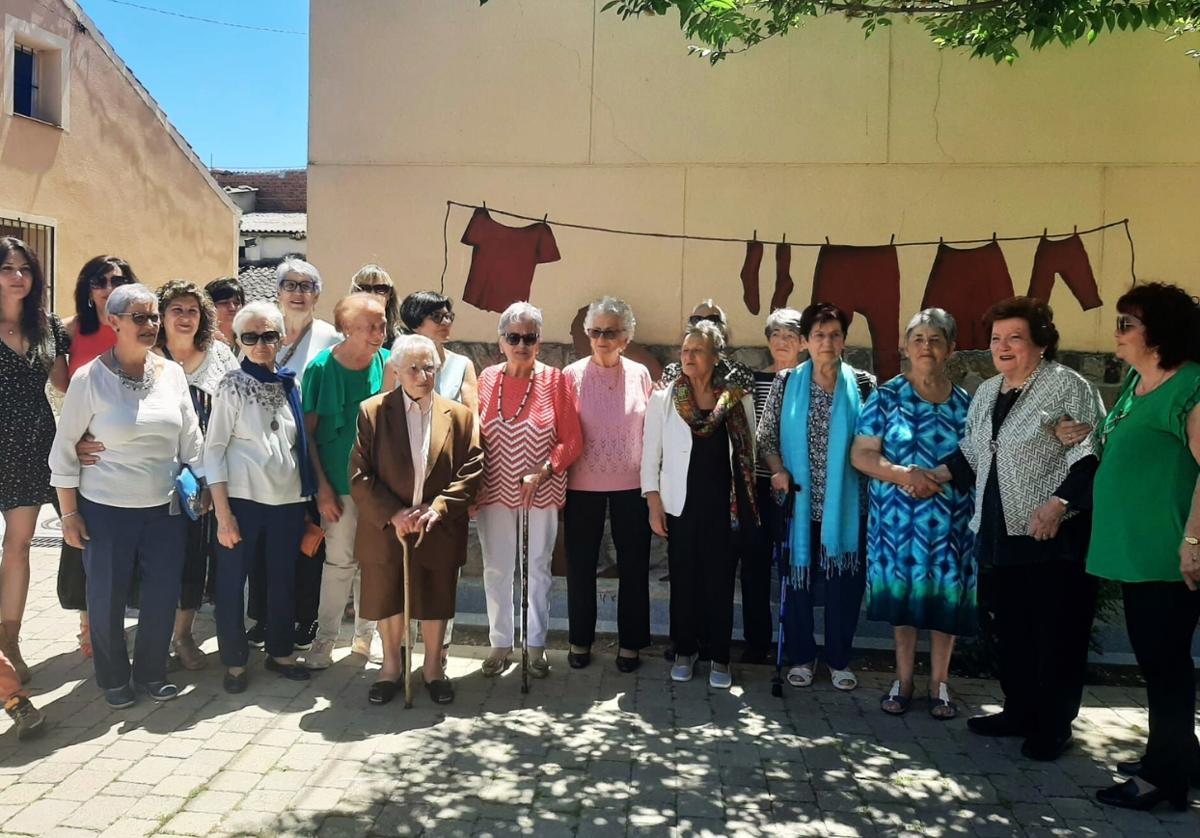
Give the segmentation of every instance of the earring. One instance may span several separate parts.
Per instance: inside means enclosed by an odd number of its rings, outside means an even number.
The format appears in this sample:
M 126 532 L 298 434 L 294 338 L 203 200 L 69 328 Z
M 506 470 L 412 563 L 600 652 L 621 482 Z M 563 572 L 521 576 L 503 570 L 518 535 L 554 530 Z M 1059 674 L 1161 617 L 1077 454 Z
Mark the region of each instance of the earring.
M 94 309 L 95 307 L 94 300 L 90 298 L 89 297 L 88 303 L 88 307 Z

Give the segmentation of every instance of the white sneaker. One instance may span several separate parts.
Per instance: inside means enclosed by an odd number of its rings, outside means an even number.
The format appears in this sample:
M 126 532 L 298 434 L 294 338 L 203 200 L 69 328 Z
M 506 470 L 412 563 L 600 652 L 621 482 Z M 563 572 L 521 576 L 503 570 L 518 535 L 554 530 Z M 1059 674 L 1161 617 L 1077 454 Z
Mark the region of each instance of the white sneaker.
M 332 664 L 332 655 L 334 648 L 334 642 L 325 640 L 315 640 L 311 648 L 303 654 L 303 663 L 306 668 L 314 670 L 321 670 L 329 668 Z
M 716 689 L 729 689 L 732 684 L 732 677 L 728 664 L 723 664 L 713 663 L 711 667 L 709 678 L 709 687 Z
M 692 679 L 696 657 L 693 655 L 677 655 L 674 664 L 671 669 L 670 674 L 671 680 L 678 682 L 686 682 Z
M 363 656 L 371 663 L 382 664 L 383 660 L 383 654 L 381 641 L 376 633 L 369 636 L 363 635 L 353 637 L 351 648 L 351 654 Z

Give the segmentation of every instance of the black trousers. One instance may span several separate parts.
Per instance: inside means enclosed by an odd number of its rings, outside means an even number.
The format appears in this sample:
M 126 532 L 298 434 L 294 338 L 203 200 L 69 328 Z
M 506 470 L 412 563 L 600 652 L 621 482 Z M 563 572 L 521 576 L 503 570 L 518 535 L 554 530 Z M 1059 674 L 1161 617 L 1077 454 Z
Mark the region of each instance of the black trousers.
M 773 571 L 772 566 L 773 541 L 776 525 L 776 517 L 782 515 L 782 507 L 774 502 L 769 478 L 758 476 L 756 485 L 760 526 L 745 528 L 739 536 L 740 577 L 744 640 L 748 648 L 764 652 L 769 651 L 772 645 L 773 629 L 770 598 Z
M 183 569 L 179 608 L 183 610 L 197 610 L 206 598 L 211 601 L 215 576 L 216 521 L 214 513 L 210 513 L 195 521 L 188 520 L 187 544 Z
M 1149 734 L 1140 777 L 1168 794 L 1184 794 L 1189 786 L 1189 779 L 1200 767 L 1200 745 L 1195 734 L 1196 688 L 1191 646 L 1200 615 L 1200 591 L 1190 591 L 1183 582 L 1123 583 L 1126 626 L 1135 655 L 1146 685 L 1149 714 Z
M 564 515 L 564 540 L 567 562 L 569 641 L 575 646 L 590 647 L 594 641 L 597 615 L 597 587 L 596 576 L 606 514 L 610 515 L 612 535 L 617 556 L 618 580 L 618 635 L 620 648 L 639 650 L 650 644 L 649 561 L 651 538 L 647 503 L 638 488 L 624 491 L 602 492 L 568 490 Z
M 1004 713 L 1022 722 L 1029 738 L 1046 742 L 1068 733 L 1081 704 L 1092 623 L 1099 580 L 1086 574 L 1083 562 L 1063 561 L 998 566 L 991 571 L 991 601 L 999 650 L 999 678 L 1004 697 Z
M 313 558 L 297 552 L 295 574 L 294 616 L 296 624 L 306 628 L 317 620 L 323 567 L 325 559 L 325 547 L 323 542 Z M 259 550 L 257 555 L 249 562 L 247 616 L 256 622 L 267 620 L 267 569 L 265 551 Z M 319 520 L 315 502 L 309 502 L 306 507 L 309 518 Z M 301 523 L 301 536 L 305 525 Z
M 728 504 L 722 507 L 692 502 L 691 497 L 680 516 L 667 516 L 668 532 L 668 562 L 670 577 L 670 609 L 671 637 L 677 655 L 696 655 L 719 664 L 729 664 L 733 618 L 733 600 L 736 563 L 732 539 Z

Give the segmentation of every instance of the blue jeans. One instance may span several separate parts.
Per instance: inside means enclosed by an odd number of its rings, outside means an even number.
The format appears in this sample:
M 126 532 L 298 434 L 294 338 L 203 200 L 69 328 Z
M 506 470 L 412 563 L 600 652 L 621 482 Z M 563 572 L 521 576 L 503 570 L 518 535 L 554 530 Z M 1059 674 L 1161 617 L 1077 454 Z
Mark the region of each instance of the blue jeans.
M 817 657 L 817 647 L 814 636 L 814 610 L 816 589 L 824 589 L 825 662 L 832 669 L 845 669 L 849 664 L 866 581 L 865 538 L 860 538 L 859 566 L 856 572 L 822 572 L 819 565 L 820 524 L 814 522 L 811 542 L 814 546 L 809 587 L 805 590 L 789 587 L 784 616 L 784 662 L 787 667 L 814 662 Z
M 188 519 L 183 514 L 170 516 L 167 505 L 145 508 L 121 508 L 95 503 L 79 495 L 79 509 L 91 539 L 84 544 L 83 559 L 87 580 L 86 596 L 97 684 L 105 690 L 127 686 L 131 677 L 139 684 L 166 680 L 166 664 L 180 590 L 186 544 Z M 127 598 L 135 573 L 140 585 L 139 617 L 132 670 L 124 635 L 124 617 Z

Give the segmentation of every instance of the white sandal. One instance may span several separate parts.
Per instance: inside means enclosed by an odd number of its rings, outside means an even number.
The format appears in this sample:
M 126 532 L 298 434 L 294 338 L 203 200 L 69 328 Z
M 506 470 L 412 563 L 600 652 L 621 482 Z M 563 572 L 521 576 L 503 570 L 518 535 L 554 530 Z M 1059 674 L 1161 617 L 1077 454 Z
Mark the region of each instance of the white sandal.
M 795 688 L 802 688 L 811 686 L 814 680 L 814 672 L 812 664 L 802 664 L 804 665 L 794 666 L 789 669 L 786 678 L 789 685 Z
M 840 670 L 831 668 L 830 673 L 832 685 L 837 689 L 844 691 L 850 691 L 855 689 L 858 685 L 857 677 L 854 672 L 848 669 Z

